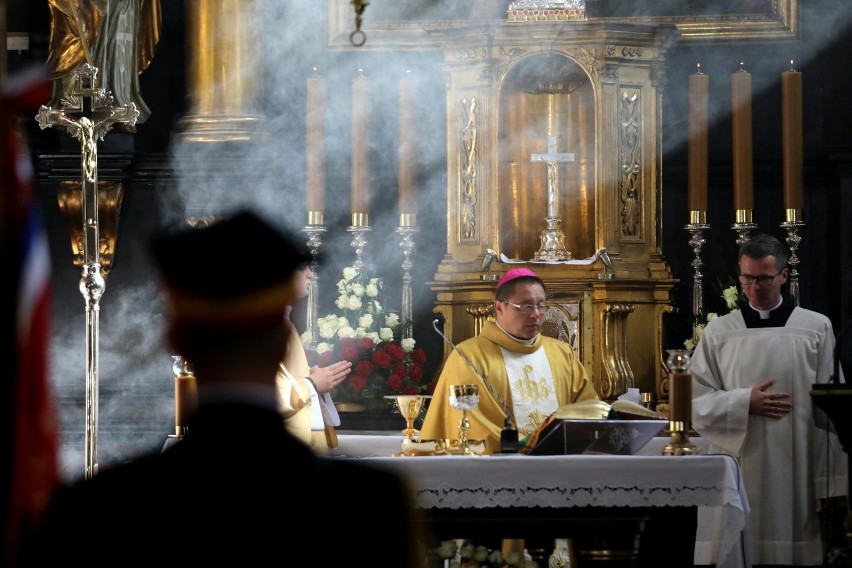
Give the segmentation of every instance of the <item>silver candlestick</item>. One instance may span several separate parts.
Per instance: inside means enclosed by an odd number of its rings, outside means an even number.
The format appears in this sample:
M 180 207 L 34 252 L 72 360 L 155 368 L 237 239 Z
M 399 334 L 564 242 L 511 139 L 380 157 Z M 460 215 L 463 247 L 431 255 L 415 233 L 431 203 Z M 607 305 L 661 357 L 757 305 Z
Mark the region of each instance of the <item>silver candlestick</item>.
M 306 327 L 310 334 L 311 339 L 310 343 L 313 344 L 316 334 L 316 326 L 318 317 L 319 303 L 319 267 L 317 259 L 319 250 L 322 245 L 322 235 L 327 232 L 327 228 L 323 223 L 323 214 L 320 212 L 309 212 L 308 217 L 308 224 L 303 228 L 303 232 L 308 236 L 307 245 L 312 258 L 309 264 L 313 277 L 309 284 L 308 299 L 306 309 Z
M 705 313 L 703 303 L 703 276 L 702 272 L 703 262 L 701 258 L 701 250 L 706 241 L 704 237 L 704 232 L 710 229 L 710 225 L 706 223 L 706 212 L 702 211 L 690 211 L 690 223 L 684 227 L 690 234 L 689 244 L 693 251 L 695 257 L 691 263 L 694 271 L 692 300 L 693 308 L 693 315 L 696 323 L 702 319 Z
M 797 252 L 801 239 L 799 232 L 806 224 L 799 219 L 800 215 L 798 210 L 794 209 L 786 209 L 786 221 L 779 226 L 787 231 L 786 242 L 790 248 L 790 256 L 789 260 L 790 270 L 790 275 L 789 279 L 790 287 L 790 294 L 794 300 L 796 305 L 800 306 L 799 272 L 797 268 L 800 261 L 797 255 Z
M 739 209 L 735 211 L 736 222 L 730 228 L 738 233 L 737 244 L 741 245 L 750 239 L 751 233 L 758 226 L 752 222 L 752 215 L 753 211 L 750 209 Z
M 413 264 L 411 257 L 415 245 L 414 236 L 420 230 L 416 225 L 416 219 L 414 214 L 400 214 L 400 226 L 395 230 L 400 236 L 400 246 L 403 250 L 404 258 L 402 265 L 403 270 L 401 315 L 402 323 L 402 338 L 413 338 L 413 304 L 411 288 L 411 284 L 412 280 L 411 271 Z
M 370 231 L 369 220 L 368 214 L 364 213 L 352 213 L 352 225 L 347 228 L 347 231 L 353 234 L 351 246 L 355 249 L 356 259 L 352 266 L 360 273 L 362 271 L 364 262 L 362 258 L 363 252 L 367 244 L 366 233 Z

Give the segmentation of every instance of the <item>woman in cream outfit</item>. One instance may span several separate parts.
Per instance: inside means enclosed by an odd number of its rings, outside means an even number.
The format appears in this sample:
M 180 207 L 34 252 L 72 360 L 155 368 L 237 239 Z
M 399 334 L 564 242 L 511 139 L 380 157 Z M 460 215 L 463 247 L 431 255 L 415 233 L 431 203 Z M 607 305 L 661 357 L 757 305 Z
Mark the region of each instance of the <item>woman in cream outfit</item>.
M 335 427 L 340 425 L 340 420 L 329 392 L 350 373 L 352 364 L 348 361 L 339 361 L 325 367 L 309 367 L 298 332 L 289 318 L 290 310 L 287 310 L 287 324 L 293 328 L 288 336 L 287 352 L 280 366 L 276 381 L 278 393 L 279 407 L 285 418 L 285 423 L 292 434 L 318 452 L 324 453 L 338 445 Z M 294 274 L 293 283 L 296 289 L 294 296 L 300 298 L 307 296 L 313 273 L 306 264 Z

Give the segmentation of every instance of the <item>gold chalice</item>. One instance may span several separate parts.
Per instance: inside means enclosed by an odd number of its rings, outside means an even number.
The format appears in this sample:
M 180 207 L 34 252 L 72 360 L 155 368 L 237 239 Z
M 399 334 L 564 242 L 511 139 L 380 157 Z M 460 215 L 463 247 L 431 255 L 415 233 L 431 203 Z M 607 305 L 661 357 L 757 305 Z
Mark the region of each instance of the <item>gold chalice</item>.
M 421 413 L 425 400 L 432 397 L 429 395 L 389 395 L 384 398 L 394 399 L 400 412 L 405 419 L 407 425 L 403 432 L 406 436 L 408 441 L 412 441 L 417 431 L 414 427 L 414 421 Z
M 449 386 L 449 402 L 450 406 L 462 412 L 462 417 L 459 424 L 459 438 L 458 449 L 455 453 L 463 455 L 477 455 L 477 453 L 471 449 L 471 443 L 468 437 L 468 432 L 470 428 L 470 424 L 468 412 L 476 408 L 479 404 L 479 394 L 477 385 L 465 384 Z

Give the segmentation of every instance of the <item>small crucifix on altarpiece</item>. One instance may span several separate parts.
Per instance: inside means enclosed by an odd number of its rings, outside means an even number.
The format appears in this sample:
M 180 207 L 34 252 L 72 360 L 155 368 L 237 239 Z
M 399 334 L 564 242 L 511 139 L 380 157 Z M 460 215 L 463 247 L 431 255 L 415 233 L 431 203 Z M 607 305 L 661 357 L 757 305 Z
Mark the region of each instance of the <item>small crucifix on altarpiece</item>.
M 571 252 L 566 250 L 564 246 L 564 235 L 559 226 L 561 221 L 557 216 L 556 205 L 558 185 L 557 167 L 559 163 L 574 161 L 574 153 L 560 153 L 556 152 L 557 135 L 547 135 L 548 150 L 545 154 L 531 154 L 531 162 L 546 162 L 548 172 L 548 205 L 546 222 L 548 227 L 541 233 L 540 239 L 541 243 L 539 250 L 534 255 L 534 261 L 564 261 L 573 259 Z

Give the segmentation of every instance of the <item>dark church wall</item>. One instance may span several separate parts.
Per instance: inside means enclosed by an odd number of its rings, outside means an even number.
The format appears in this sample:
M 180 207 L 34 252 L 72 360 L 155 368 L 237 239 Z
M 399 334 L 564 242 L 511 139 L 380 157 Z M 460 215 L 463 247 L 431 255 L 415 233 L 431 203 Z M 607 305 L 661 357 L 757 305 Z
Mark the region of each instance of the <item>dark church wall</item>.
M 852 46 L 852 16 L 842 2 L 806 3 L 800 3 L 801 32 L 799 40 L 742 45 L 711 44 L 677 45 L 667 55 L 668 80 L 664 97 L 664 212 L 663 249 L 681 283 L 675 291 L 675 302 L 690 314 L 693 270 L 689 264 L 693 257 L 686 230 L 687 154 L 684 139 L 687 128 L 686 80 L 698 62 L 710 80 L 709 182 L 707 243 L 702 250 L 706 305 L 709 311 L 725 311 L 712 280 L 736 274 L 736 232 L 730 229 L 734 221 L 731 154 L 730 77 L 742 60 L 753 79 L 754 220 L 759 230 L 785 239 L 788 233 L 779 226 L 784 220 L 782 190 L 781 73 L 789 68 L 791 58 L 803 75 L 804 167 L 804 223 L 798 252 L 802 306 L 829 315 L 837 331 L 852 319 L 850 290 L 847 267 L 851 264 L 849 219 L 848 166 L 849 150 L 852 145 L 852 109 L 843 101 L 852 86 L 845 55 Z M 677 337 L 689 337 L 689 317 L 676 319 Z M 829 12 L 840 17 L 827 19 Z
M 146 245 L 151 232 L 180 223 L 188 212 L 209 212 L 247 202 L 264 192 L 262 207 L 297 232 L 305 220 L 305 172 L 304 141 L 305 79 L 315 64 L 328 80 L 327 226 L 320 283 L 328 292 L 319 314 L 333 311 L 333 286 L 353 257 L 349 224 L 350 81 L 360 66 L 373 81 L 371 226 L 368 253 L 395 296 L 399 290 L 402 258 L 396 233 L 396 192 L 397 80 L 410 68 L 418 80 L 419 205 L 414 268 L 415 338 L 429 353 L 428 373 L 437 372 L 442 352 L 441 339 L 431 330 L 433 295 L 426 285 L 446 250 L 446 104 L 440 53 L 426 52 L 327 51 L 323 1 L 273 3 L 264 33 L 275 45 L 264 57 L 263 108 L 271 138 L 247 156 L 235 151 L 216 154 L 192 180 L 179 180 L 182 164 L 174 144 L 186 107 L 184 2 L 163 0 L 164 27 L 155 59 L 141 77 L 143 95 L 153 114 L 133 135 L 110 133 L 98 148 L 105 179 L 121 179 L 126 183 L 115 261 L 100 308 L 100 464 L 124 460 L 143 450 L 158 448 L 173 430 L 171 354 L 160 339 L 163 311 Z M 800 1 L 801 39 L 756 44 L 676 43 L 668 51 L 663 99 L 663 253 L 679 283 L 671 298 L 680 311 L 667 322 L 667 347 L 677 347 L 690 335 L 692 252 L 688 246 L 686 196 L 687 79 L 698 61 L 711 80 L 710 178 L 707 243 L 702 250 L 707 308 L 717 307 L 711 279 L 736 274 L 731 177 L 730 75 L 742 60 L 753 77 L 755 220 L 761 230 L 782 237 L 780 75 L 794 58 L 804 77 L 805 191 L 804 228 L 799 252 L 802 305 L 829 314 L 837 330 L 850 319 L 852 147 L 852 76 L 847 59 L 852 46 L 851 16 L 841 0 Z M 54 314 L 53 375 L 61 411 L 68 475 L 80 475 L 83 469 L 84 301 L 78 289 L 80 272 L 72 266 L 68 233 L 56 201 L 57 165 L 74 172 L 77 142 L 55 129 L 40 131 L 33 120 L 28 126 L 51 242 L 54 277 Z M 45 2 L 16 2 L 10 5 L 9 31 L 31 31 L 31 52 L 9 55 L 10 70 L 46 58 L 49 23 Z M 184 193 L 186 183 L 201 189 L 221 183 L 228 180 L 227 190 L 208 199 Z M 224 270 L 243 270 L 236 259 L 222 259 Z M 399 309 L 399 298 L 389 298 L 391 308 Z

